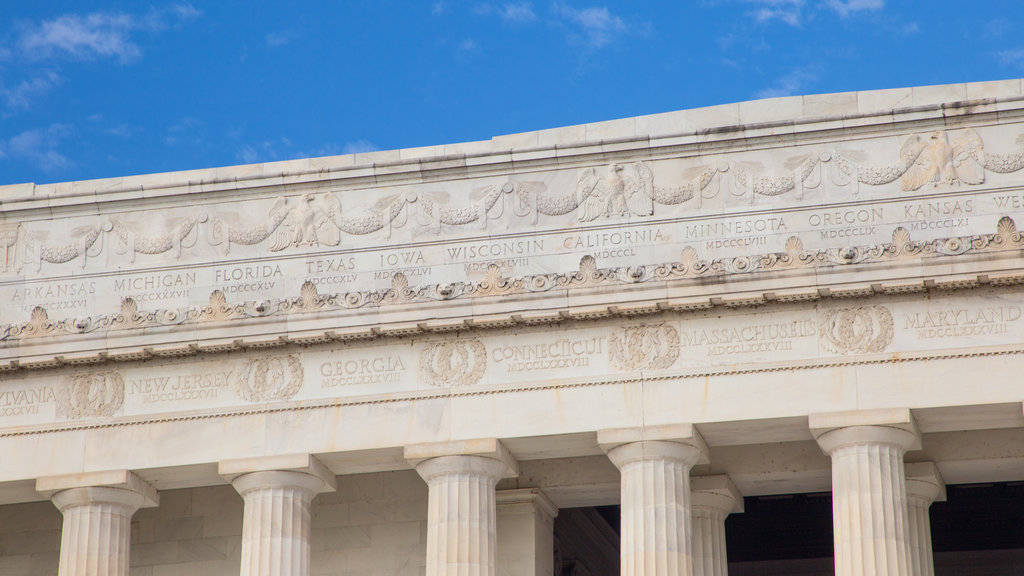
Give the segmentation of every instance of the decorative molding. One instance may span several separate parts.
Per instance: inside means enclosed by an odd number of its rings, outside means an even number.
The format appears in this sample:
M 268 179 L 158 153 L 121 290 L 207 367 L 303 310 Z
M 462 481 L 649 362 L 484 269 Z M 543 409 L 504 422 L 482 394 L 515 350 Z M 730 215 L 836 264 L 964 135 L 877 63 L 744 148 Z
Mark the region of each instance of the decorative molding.
M 485 373 L 487 364 L 487 354 L 483 343 L 476 339 L 465 339 L 463 340 L 449 340 L 430 343 L 420 351 L 418 365 L 420 379 L 429 385 L 443 388 L 469 386 L 477 384 Z
M 679 358 L 680 339 L 678 331 L 675 327 L 662 324 L 630 326 L 616 331 L 610 337 L 609 359 L 613 367 L 620 370 L 657 370 L 669 368 Z
M 807 250 L 797 237 L 787 240 L 785 251 L 758 255 L 703 259 L 693 247 L 684 248 L 677 262 L 600 269 L 592 256 L 583 256 L 577 271 L 510 278 L 503 277 L 498 266 L 490 265 L 483 280 L 412 286 L 403 274 L 394 274 L 391 288 L 321 295 L 310 281 L 304 283 L 298 297 L 229 303 L 219 290 L 213 291 L 207 306 L 140 311 L 132 298 L 123 299 L 120 312 L 110 314 L 50 320 L 47 311 L 40 307 L 33 308 L 29 322 L 0 325 L 0 343 L 33 338 L 141 328 L 239 320 L 313 312 L 341 311 L 366 307 L 449 301 L 456 299 L 538 293 L 560 290 L 721 277 L 771 271 L 822 268 L 897 261 L 902 259 L 950 257 L 1022 249 L 1024 240 L 1011 217 L 1001 217 L 994 233 L 915 241 L 904 227 L 896 227 L 891 242 L 873 245 Z
M 253 402 L 280 401 L 290 399 L 302 388 L 304 372 L 301 360 L 295 355 L 256 358 L 247 360 L 244 367 L 236 373 L 235 389 L 239 396 L 245 400 Z
M 64 379 L 63 385 L 56 395 L 57 413 L 68 419 L 76 419 L 92 417 L 111 417 L 123 406 L 125 395 L 124 379 L 118 371 L 103 371 L 74 374 Z
M 514 216 L 536 225 L 539 215 L 562 216 L 576 211 L 578 220 L 586 223 L 600 218 L 653 216 L 657 206 L 674 206 L 694 201 L 696 206 L 721 194 L 750 200 L 793 194 L 800 200 L 807 191 L 819 190 L 826 181 L 857 196 L 861 185 L 880 186 L 899 181 L 902 191 L 909 192 L 928 186 L 976 185 L 985 182 L 986 172 L 1005 174 L 1024 170 L 1024 149 L 1002 154 L 985 151 L 981 137 L 971 128 L 905 136 L 900 145 L 899 158 L 889 164 L 870 166 L 856 161 L 860 154 L 823 148 L 797 158 L 796 168 L 773 171 L 757 170 L 740 160 L 724 157 L 696 167 L 698 174 L 678 186 L 659 185 L 650 166 L 642 161 L 608 164 L 601 175 L 595 166 L 578 171 L 575 190 L 549 194 L 544 183 L 512 179 L 475 190 L 469 197 L 477 199 L 462 207 L 451 207 L 448 191 L 413 191 L 384 197 L 368 208 L 345 210 L 335 192 L 275 198 L 261 221 L 247 223 L 235 208 L 218 208 L 208 213 L 200 211 L 166 223 L 167 231 L 157 234 L 144 233 L 164 217 L 147 213 L 135 224 L 120 218 L 99 217 L 91 224 L 74 229 L 57 240 L 50 231 L 25 231 L 23 224 L 13 223 L 0 229 L 0 271 L 21 270 L 27 265 L 39 270 L 43 263 L 62 264 L 79 259 L 82 267 L 109 246 L 133 263 L 137 254 L 171 254 L 176 258 L 201 240 L 228 255 L 233 245 L 254 246 L 266 242 L 268 252 L 319 246 L 339 246 L 345 235 L 363 236 L 384 230 L 387 239 L 393 231 L 411 224 L 438 234 L 442 226 L 459 227 L 475 224 L 484 231 L 491 221 Z M 103 242 L 108 233 L 115 234 L 112 240 Z

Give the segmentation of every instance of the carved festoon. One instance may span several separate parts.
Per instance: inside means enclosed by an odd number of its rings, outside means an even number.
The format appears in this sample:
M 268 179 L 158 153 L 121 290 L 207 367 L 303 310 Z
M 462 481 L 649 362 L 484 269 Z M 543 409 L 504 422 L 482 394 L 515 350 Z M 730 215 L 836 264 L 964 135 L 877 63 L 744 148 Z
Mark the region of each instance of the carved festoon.
M 658 206 L 670 207 L 691 203 L 698 210 L 703 201 L 722 195 L 754 202 L 758 198 L 793 194 L 798 199 L 827 185 L 858 195 L 861 185 L 882 186 L 899 180 L 902 191 L 911 192 L 928 187 L 982 184 L 988 171 L 1004 175 L 1024 169 L 1024 149 L 1003 154 L 986 151 L 980 135 L 972 128 L 907 135 L 901 142 L 898 157 L 888 164 L 872 165 L 859 161 L 861 153 L 822 148 L 790 160 L 792 168 L 766 169 L 733 157 L 714 158 L 686 172 L 697 174 L 674 186 L 658 182 L 671 174 L 658 177 L 646 162 L 616 163 L 579 170 L 573 190 L 549 191 L 544 183 L 512 179 L 478 189 L 466 200 L 452 201 L 453 194 L 424 185 L 426 189 L 386 196 L 368 207 L 343 211 L 335 191 L 279 198 L 269 202 L 262 218 L 253 223 L 234 208 L 219 207 L 168 220 L 161 214 L 130 221 L 121 217 L 103 218 L 73 229 L 60 240 L 16 222 L 0 228 L 0 272 L 32 265 L 38 270 L 43 263 L 62 264 L 80 259 L 81 266 L 113 245 L 112 263 L 116 254 L 133 263 L 138 255 L 180 254 L 202 242 L 230 254 L 231 245 L 253 246 L 266 243 L 266 251 L 273 253 L 291 249 L 339 246 L 344 235 L 365 235 L 412 226 L 438 233 L 442 226 L 459 227 L 475 224 L 483 230 L 494 220 L 525 217 L 532 226 L 540 215 L 556 217 L 575 212 L 580 222 L 592 222 L 599 218 L 644 217 L 659 213 Z M 114 240 L 103 241 L 108 232 L 114 234 Z M 165 231 L 152 233 L 154 223 Z

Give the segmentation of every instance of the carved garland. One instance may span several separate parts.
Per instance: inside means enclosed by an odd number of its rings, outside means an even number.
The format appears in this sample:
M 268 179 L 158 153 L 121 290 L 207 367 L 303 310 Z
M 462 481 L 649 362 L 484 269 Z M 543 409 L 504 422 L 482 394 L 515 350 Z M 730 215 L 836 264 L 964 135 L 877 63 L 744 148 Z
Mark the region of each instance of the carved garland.
M 262 222 L 244 226 L 235 215 L 198 213 L 180 220 L 164 233 L 145 235 L 114 218 L 72 232 L 69 241 L 48 245 L 48 233 L 26 232 L 20 225 L 0 231 L 4 252 L 0 262 L 0 272 L 30 264 L 40 268 L 43 262 L 59 264 L 81 258 L 81 266 L 104 250 L 103 233 L 113 231 L 115 249 L 133 262 L 137 253 L 160 254 L 194 246 L 201 237 L 227 254 L 233 245 L 256 245 L 267 241 L 270 252 L 305 246 L 338 246 L 342 234 L 363 235 L 405 227 L 411 221 L 439 232 L 442 226 L 463 226 L 475 223 L 485 230 L 489 221 L 502 218 L 507 212 L 536 224 L 539 215 L 560 216 L 576 211 L 581 222 L 603 217 L 653 215 L 655 205 L 674 206 L 696 199 L 697 206 L 727 189 L 731 196 L 748 198 L 751 203 L 759 196 L 774 197 L 794 192 L 801 199 L 806 191 L 820 189 L 825 179 L 857 196 L 860 185 L 882 186 L 899 180 L 903 191 L 912 191 L 928 185 L 981 184 L 987 171 L 1004 174 L 1024 170 L 1024 150 L 1001 154 L 985 151 L 981 139 L 972 128 L 908 135 L 902 139 L 899 159 L 884 166 L 866 166 L 833 148 L 807 154 L 797 167 L 780 176 L 755 173 L 741 162 L 726 157 L 701 167 L 698 175 L 680 186 L 656 185 L 651 168 L 643 161 L 607 165 L 602 175 L 594 167 L 580 171 L 575 190 L 548 196 L 542 183 L 511 180 L 478 190 L 479 199 L 464 207 L 447 207 L 447 192 L 413 192 L 381 198 L 372 208 L 346 212 L 333 192 L 276 199 Z M 206 233 L 197 231 L 203 223 Z M 13 245 L 14 256 L 7 254 Z
M 233 320 L 310 312 L 338 311 L 363 307 L 453 300 L 463 298 L 547 292 L 553 290 L 725 276 L 755 272 L 885 262 L 908 257 L 928 258 L 1020 249 L 1024 246 L 1024 239 L 1011 218 L 1003 216 L 998 222 L 995 233 L 914 242 L 905 227 L 896 228 L 889 243 L 807 251 L 797 237 L 788 238 L 785 251 L 749 256 L 702 259 L 693 247 L 684 247 L 678 262 L 599 269 L 593 256 L 582 257 L 578 271 L 563 273 L 551 273 L 515 278 L 504 278 L 498 266 L 490 265 L 483 280 L 476 282 L 446 283 L 412 287 L 402 273 L 393 275 L 391 288 L 326 295 L 319 294 L 311 282 L 304 283 L 298 297 L 229 304 L 221 290 L 212 291 L 208 306 L 140 312 L 132 298 L 123 299 L 119 313 L 85 317 L 50 320 L 45 308 L 33 308 L 29 322 L 0 325 L 0 342 L 47 336 Z

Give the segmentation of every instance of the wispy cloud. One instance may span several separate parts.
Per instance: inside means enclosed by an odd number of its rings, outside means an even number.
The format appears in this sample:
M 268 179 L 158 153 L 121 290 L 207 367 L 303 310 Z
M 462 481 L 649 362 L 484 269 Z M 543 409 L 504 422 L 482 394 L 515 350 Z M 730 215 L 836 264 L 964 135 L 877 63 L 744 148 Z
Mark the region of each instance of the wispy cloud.
M 533 9 L 532 2 L 516 2 L 512 3 L 495 4 L 491 3 L 482 3 L 474 5 L 472 12 L 478 15 L 496 15 L 505 23 L 511 24 L 529 22 L 536 20 L 537 16 Z
M 552 5 L 552 11 L 556 17 L 567 23 L 575 30 L 569 39 L 582 42 L 586 46 L 592 48 L 600 48 L 609 44 L 627 31 L 627 26 L 622 18 L 612 13 L 605 7 L 574 8 L 563 2 L 559 2 Z
M 58 151 L 61 141 L 67 138 L 73 131 L 72 126 L 65 124 L 52 124 L 47 128 L 33 129 L 22 132 L 5 141 L 0 141 L 0 157 L 22 160 L 30 162 L 47 173 L 51 173 L 73 166 L 72 161 Z
M 20 38 L 19 46 L 22 52 L 36 58 L 67 55 L 79 58 L 116 57 L 123 63 L 133 61 L 141 56 L 141 49 L 130 38 L 131 31 L 137 27 L 137 22 L 128 14 L 107 14 L 96 13 L 83 16 L 73 14 L 63 15 L 53 20 L 45 21 Z
M 265 42 L 268 47 L 277 47 L 287 45 L 291 40 L 291 32 L 287 30 L 283 31 L 273 32 L 265 35 Z
M 377 146 L 371 142 L 363 139 L 353 141 L 349 141 L 344 144 L 342 148 L 342 154 L 353 154 L 371 152 L 379 150 Z
M 1011 23 L 1006 17 L 1000 17 L 988 21 L 983 24 L 984 37 L 998 38 L 1003 36 L 1007 31 L 1011 29 Z
M 202 134 L 202 130 L 203 122 L 197 118 L 191 117 L 185 117 L 180 121 L 169 126 L 164 140 L 167 145 L 174 146 L 181 142 L 185 142 L 193 144 L 205 144 L 206 140 Z
M 759 22 L 779 21 L 794 27 L 801 27 L 805 20 L 811 18 L 824 7 L 833 12 L 843 19 L 861 12 L 876 11 L 883 9 L 885 5 L 885 0 L 826 0 L 821 3 L 813 3 L 808 7 L 805 0 L 741 0 L 755 8 L 747 13 Z
M 755 5 L 755 9 L 750 13 L 758 22 L 766 22 L 774 20 L 778 20 L 791 26 L 798 27 L 802 24 L 802 12 L 804 4 L 804 0 L 746 0 L 747 3 Z
M 151 10 L 148 14 L 141 16 L 119 12 L 82 14 L 70 13 L 37 23 L 27 25 L 17 41 L 19 51 L 28 58 L 37 59 L 68 57 L 79 59 L 114 58 L 123 63 L 130 63 L 142 57 L 142 50 L 133 37 L 134 32 L 143 30 L 153 32 L 161 30 L 169 25 L 198 17 L 202 13 L 190 4 L 178 4 L 168 8 Z
M 815 81 L 818 77 L 813 72 L 807 69 L 796 69 L 776 79 L 773 85 L 769 87 L 761 89 L 755 93 L 755 98 L 768 98 L 789 96 L 801 93 L 805 91 L 808 85 Z
M 54 87 L 61 83 L 61 77 L 54 71 L 48 70 L 41 72 L 32 78 L 21 81 L 12 88 L 0 87 L 0 97 L 5 105 L 2 112 L 2 116 L 9 116 L 13 110 L 26 109 L 30 108 L 38 98 L 48 92 Z
M 885 0 L 828 0 L 827 5 L 833 10 L 838 13 L 840 17 L 845 18 L 850 15 L 858 12 L 867 11 L 875 11 L 884 8 Z
M 446 8 L 445 3 L 441 1 L 437 1 L 432 4 L 431 9 L 431 13 L 434 15 L 440 15 L 444 13 Z
M 1000 63 L 1005 66 L 1010 66 L 1024 68 L 1024 48 L 1017 48 L 1015 49 L 1010 49 L 997 52 L 996 56 Z

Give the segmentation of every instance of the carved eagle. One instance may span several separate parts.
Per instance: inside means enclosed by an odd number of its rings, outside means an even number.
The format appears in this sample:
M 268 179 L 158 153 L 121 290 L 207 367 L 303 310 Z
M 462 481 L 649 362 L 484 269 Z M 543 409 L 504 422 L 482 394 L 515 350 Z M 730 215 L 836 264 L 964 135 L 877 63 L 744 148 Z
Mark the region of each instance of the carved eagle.
M 950 145 L 946 131 L 934 131 L 924 139 L 916 134 L 907 137 L 901 146 L 900 157 L 910 165 L 901 178 L 901 186 L 904 191 L 916 190 L 929 183 L 936 185 L 940 183 L 955 184 L 961 182 L 972 184 L 978 184 L 984 182 L 984 154 L 981 139 L 973 129 L 966 129 L 959 132 Z
M 633 177 L 623 174 L 624 170 L 623 165 L 615 163 L 608 166 L 604 175 L 598 176 L 594 168 L 587 168 L 578 180 L 576 192 L 577 202 L 580 210 L 577 220 L 587 222 L 602 216 L 625 216 L 633 213 L 639 215 L 649 215 L 652 211 L 651 203 L 653 183 L 653 173 L 643 162 L 636 162 L 632 165 Z
M 324 193 L 317 196 L 308 193 L 300 199 L 297 205 L 288 208 L 286 198 L 279 198 L 272 207 L 269 214 L 273 220 L 283 214 L 285 215 L 271 237 L 270 250 L 276 252 L 289 247 L 322 245 L 335 246 L 340 243 L 340 229 L 335 220 L 341 214 L 341 204 L 332 193 Z

